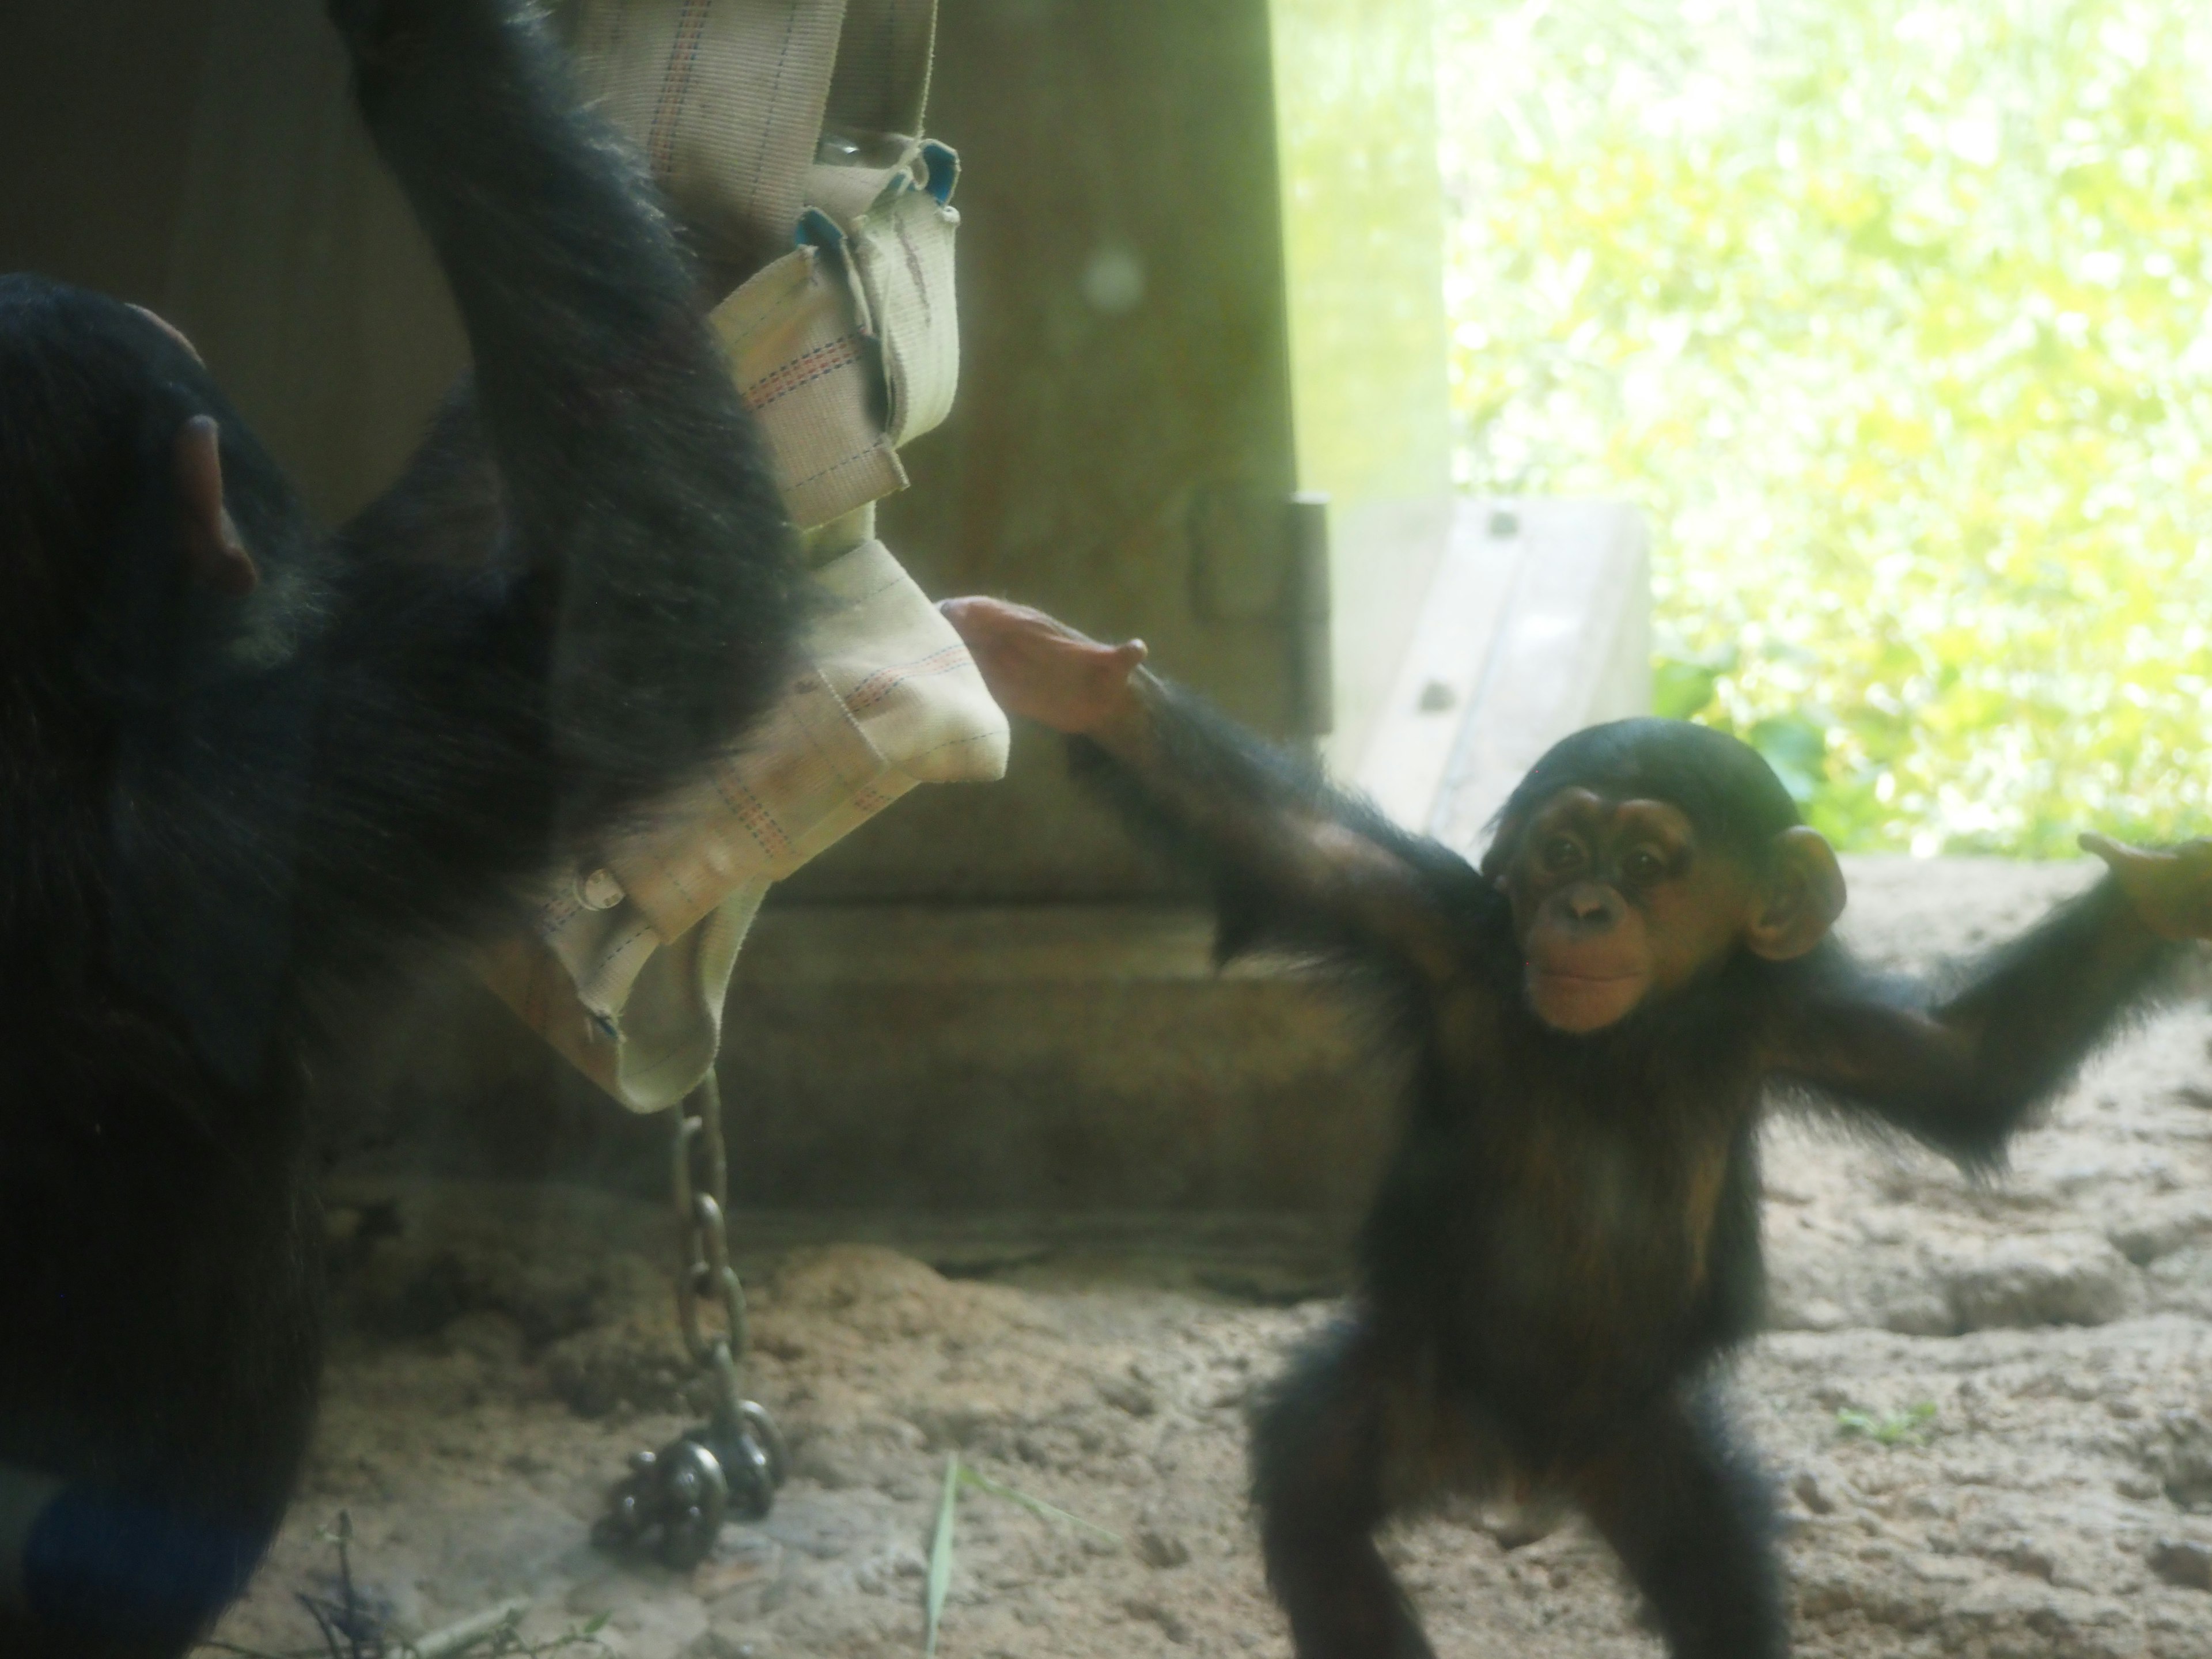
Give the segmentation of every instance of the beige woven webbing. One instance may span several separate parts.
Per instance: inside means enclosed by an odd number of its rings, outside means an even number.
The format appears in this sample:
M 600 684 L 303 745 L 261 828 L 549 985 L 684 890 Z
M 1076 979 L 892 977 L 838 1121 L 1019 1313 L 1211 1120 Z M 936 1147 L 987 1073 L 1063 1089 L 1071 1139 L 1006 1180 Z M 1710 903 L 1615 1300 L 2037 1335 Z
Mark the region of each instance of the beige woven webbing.
M 568 0 L 564 23 L 582 90 L 642 148 L 657 179 L 709 255 L 737 255 L 787 245 L 805 205 L 820 206 L 847 227 L 880 191 L 883 177 L 856 199 L 831 179 L 818 195 L 808 186 L 817 166 L 884 174 L 898 165 L 900 150 L 922 133 L 935 33 L 936 0 Z M 819 155 L 830 137 L 834 154 Z
M 639 144 L 670 200 L 709 253 L 735 256 L 787 244 L 802 210 L 805 173 L 815 161 L 844 20 L 845 0 L 574 0 L 568 33 L 584 91 Z
M 899 447 L 936 428 L 950 411 L 957 385 L 958 333 L 954 294 L 953 236 L 958 216 L 929 189 L 893 189 L 858 221 L 849 242 L 854 266 L 866 302 L 871 325 L 880 343 L 888 441 Z M 937 164 L 949 172 L 956 163 L 939 146 Z
M 789 247 L 804 216 L 807 240 L 756 271 L 711 317 L 737 384 L 763 430 L 787 511 L 822 556 L 812 578 L 824 601 L 805 642 L 809 665 L 743 750 L 586 869 L 551 872 L 532 923 L 485 954 L 483 976 L 531 1026 L 617 1099 L 637 1110 L 667 1107 L 696 1086 L 715 1060 L 726 982 L 750 921 L 769 887 L 920 782 L 991 780 L 1004 771 L 1008 731 L 959 637 L 872 534 L 872 502 L 907 483 L 896 447 L 944 418 L 957 381 L 950 195 L 957 158 L 917 137 L 928 80 L 934 0 L 574 0 L 567 22 L 584 84 L 641 144 L 673 203 L 709 252 Z
M 904 487 L 908 479 L 896 449 L 938 425 L 950 410 L 957 385 L 958 328 L 953 288 L 953 240 L 958 216 L 930 187 L 932 165 L 950 171 L 951 152 L 919 144 L 847 233 L 824 217 L 815 222 L 822 243 L 801 247 L 761 271 L 715 310 L 711 320 L 730 357 L 739 388 L 769 440 L 779 484 L 794 522 L 805 526 L 822 525 Z
M 779 485 L 793 522 L 805 527 L 823 524 L 905 486 L 906 474 L 872 405 L 881 380 L 880 349 L 859 313 L 842 262 L 811 247 L 797 250 L 757 276 L 713 314 L 711 321 L 730 356 L 739 390 L 768 435 Z
M 740 754 L 665 807 L 658 821 L 612 848 L 603 866 L 553 877 L 532 927 L 489 953 L 484 977 L 532 1027 L 622 1103 L 642 1111 L 672 1104 L 698 1083 L 714 1058 L 727 980 L 751 916 L 772 881 L 783 878 L 919 783 L 992 780 L 1004 772 L 1009 732 L 959 637 L 881 544 L 869 539 L 815 573 L 824 608 L 809 637 L 810 664 Z
M 571 0 L 567 28 L 584 87 L 645 149 L 657 178 L 706 248 L 736 254 L 791 246 L 810 207 L 821 215 L 805 246 L 769 261 L 722 304 L 714 319 L 747 399 L 766 431 L 790 514 L 803 527 L 824 524 L 906 486 L 896 448 L 935 427 L 950 410 L 957 387 L 958 342 L 953 295 L 953 240 L 959 217 L 949 203 L 957 161 L 948 149 L 920 142 L 934 33 L 935 0 Z

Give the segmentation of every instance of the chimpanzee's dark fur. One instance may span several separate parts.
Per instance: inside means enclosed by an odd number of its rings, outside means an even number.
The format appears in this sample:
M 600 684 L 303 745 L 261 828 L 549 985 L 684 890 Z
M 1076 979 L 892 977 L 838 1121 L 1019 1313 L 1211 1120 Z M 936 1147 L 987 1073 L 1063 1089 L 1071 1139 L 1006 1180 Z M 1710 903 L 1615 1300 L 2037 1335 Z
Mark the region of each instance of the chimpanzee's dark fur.
M 1717 1363 L 1756 1328 L 1761 1296 L 1755 1124 L 1770 1081 L 1812 1095 L 1837 1110 L 1911 1132 L 1972 1166 L 1995 1163 L 2008 1134 L 2145 991 L 2168 954 L 2109 879 L 1979 965 L 1948 996 L 1874 981 L 1831 939 L 1795 961 L 1769 962 L 1740 948 L 1688 989 L 1588 1036 L 1549 1030 L 1528 1008 L 1512 910 L 1495 881 L 1513 868 L 1529 817 L 1562 787 L 1673 802 L 1687 814 L 1706 850 L 1753 871 L 1797 813 L 1762 761 L 1735 740 L 1676 722 L 1623 721 L 1574 736 L 1549 753 L 1509 803 L 1481 870 L 1328 787 L 1309 765 L 1261 745 L 1184 695 L 1152 681 L 1147 752 L 1124 762 L 1079 741 L 1078 767 L 1099 775 L 1142 827 L 1210 873 L 1220 895 L 1224 951 L 1277 945 L 1360 966 L 1389 985 L 1413 1063 L 1402 1131 L 1363 1233 L 1359 1288 L 1343 1318 L 1298 1355 L 1256 1418 L 1252 1468 L 1270 1582 L 1287 1610 L 1301 1659 L 1415 1659 L 1431 1651 L 1370 1536 L 1388 1514 L 1447 1488 L 1552 1492 L 1576 1502 L 1613 1545 L 1682 1659 L 1773 1659 L 1788 1647 L 1767 1499 L 1754 1466 L 1728 1433 L 1714 1391 Z
M 332 0 L 368 126 L 437 247 L 470 331 L 476 385 L 394 495 L 334 538 L 317 535 L 276 468 L 187 350 L 118 302 L 22 276 L 0 279 L 0 1462 L 110 1495 L 109 1518 L 40 1569 L 45 1622 L 0 1625 L 0 1653 L 144 1659 L 177 1653 L 250 1571 L 284 1509 L 316 1393 L 319 1236 L 303 1121 L 312 1069 L 333 1063 L 348 1002 L 414 958 L 512 915 L 523 879 L 573 855 L 734 742 L 777 690 L 803 604 L 797 562 L 759 443 L 697 313 L 692 283 L 641 173 L 607 130 L 574 109 L 538 27 L 498 0 Z M 228 505 L 264 580 L 242 600 L 186 581 L 171 451 L 181 423 L 202 412 L 219 420 Z

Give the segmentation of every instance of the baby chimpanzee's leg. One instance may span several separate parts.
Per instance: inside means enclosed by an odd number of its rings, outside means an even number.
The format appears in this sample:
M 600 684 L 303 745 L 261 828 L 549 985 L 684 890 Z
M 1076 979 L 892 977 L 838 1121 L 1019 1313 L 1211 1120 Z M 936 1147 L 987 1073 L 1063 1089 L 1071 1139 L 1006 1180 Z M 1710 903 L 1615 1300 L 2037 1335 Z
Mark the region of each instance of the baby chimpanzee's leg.
M 1355 1320 L 1332 1327 L 1297 1358 L 1258 1413 L 1252 1440 L 1253 1479 L 1269 1583 L 1288 1613 L 1298 1659 L 1433 1659 L 1406 1596 L 1382 1561 L 1370 1535 L 1389 1507 L 1389 1468 L 1400 1460 L 1392 1441 L 1402 1431 L 1391 1397 L 1404 1389 L 1370 1328 Z
M 1674 1659 L 1782 1659 L 1789 1646 L 1773 1547 L 1771 1503 L 1763 1478 L 1745 1451 L 1735 1443 L 1713 1389 L 1705 1385 L 1691 1389 L 1624 1425 L 1601 1455 L 1584 1464 L 1571 1481 L 1576 1498 L 1618 1553 L 1656 1614 Z

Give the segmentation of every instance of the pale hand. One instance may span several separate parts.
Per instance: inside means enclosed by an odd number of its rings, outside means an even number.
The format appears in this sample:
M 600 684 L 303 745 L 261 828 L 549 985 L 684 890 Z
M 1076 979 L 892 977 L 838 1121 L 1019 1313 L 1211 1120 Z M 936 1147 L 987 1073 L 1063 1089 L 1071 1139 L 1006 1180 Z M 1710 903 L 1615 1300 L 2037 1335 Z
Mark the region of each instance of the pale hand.
M 2196 840 L 2166 849 L 2140 849 L 2091 833 L 2079 838 L 2081 848 L 2105 861 L 2145 925 L 2160 936 L 2171 940 L 2212 939 L 2212 840 Z
M 1134 705 L 1129 679 L 1148 654 L 1141 640 L 1111 646 L 1094 641 L 1035 609 L 981 596 L 945 599 L 939 607 L 969 647 L 993 697 L 1006 711 L 1070 734 L 1094 733 L 1129 716 Z

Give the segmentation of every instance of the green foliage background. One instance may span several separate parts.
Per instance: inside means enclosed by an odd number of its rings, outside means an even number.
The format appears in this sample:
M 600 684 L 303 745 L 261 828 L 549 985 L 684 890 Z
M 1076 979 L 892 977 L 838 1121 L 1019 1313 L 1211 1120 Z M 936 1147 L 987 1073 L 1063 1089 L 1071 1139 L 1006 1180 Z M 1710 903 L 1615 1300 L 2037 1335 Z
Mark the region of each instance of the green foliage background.
M 2062 854 L 2085 825 L 2154 839 L 2207 833 L 2212 730 L 2212 6 L 2176 0 L 1438 0 L 1443 151 L 1452 214 L 1448 277 L 1462 483 L 1484 491 L 1616 495 L 1640 503 L 1654 531 L 1661 706 L 1750 736 L 1807 800 L 1811 820 L 1843 846 Z

